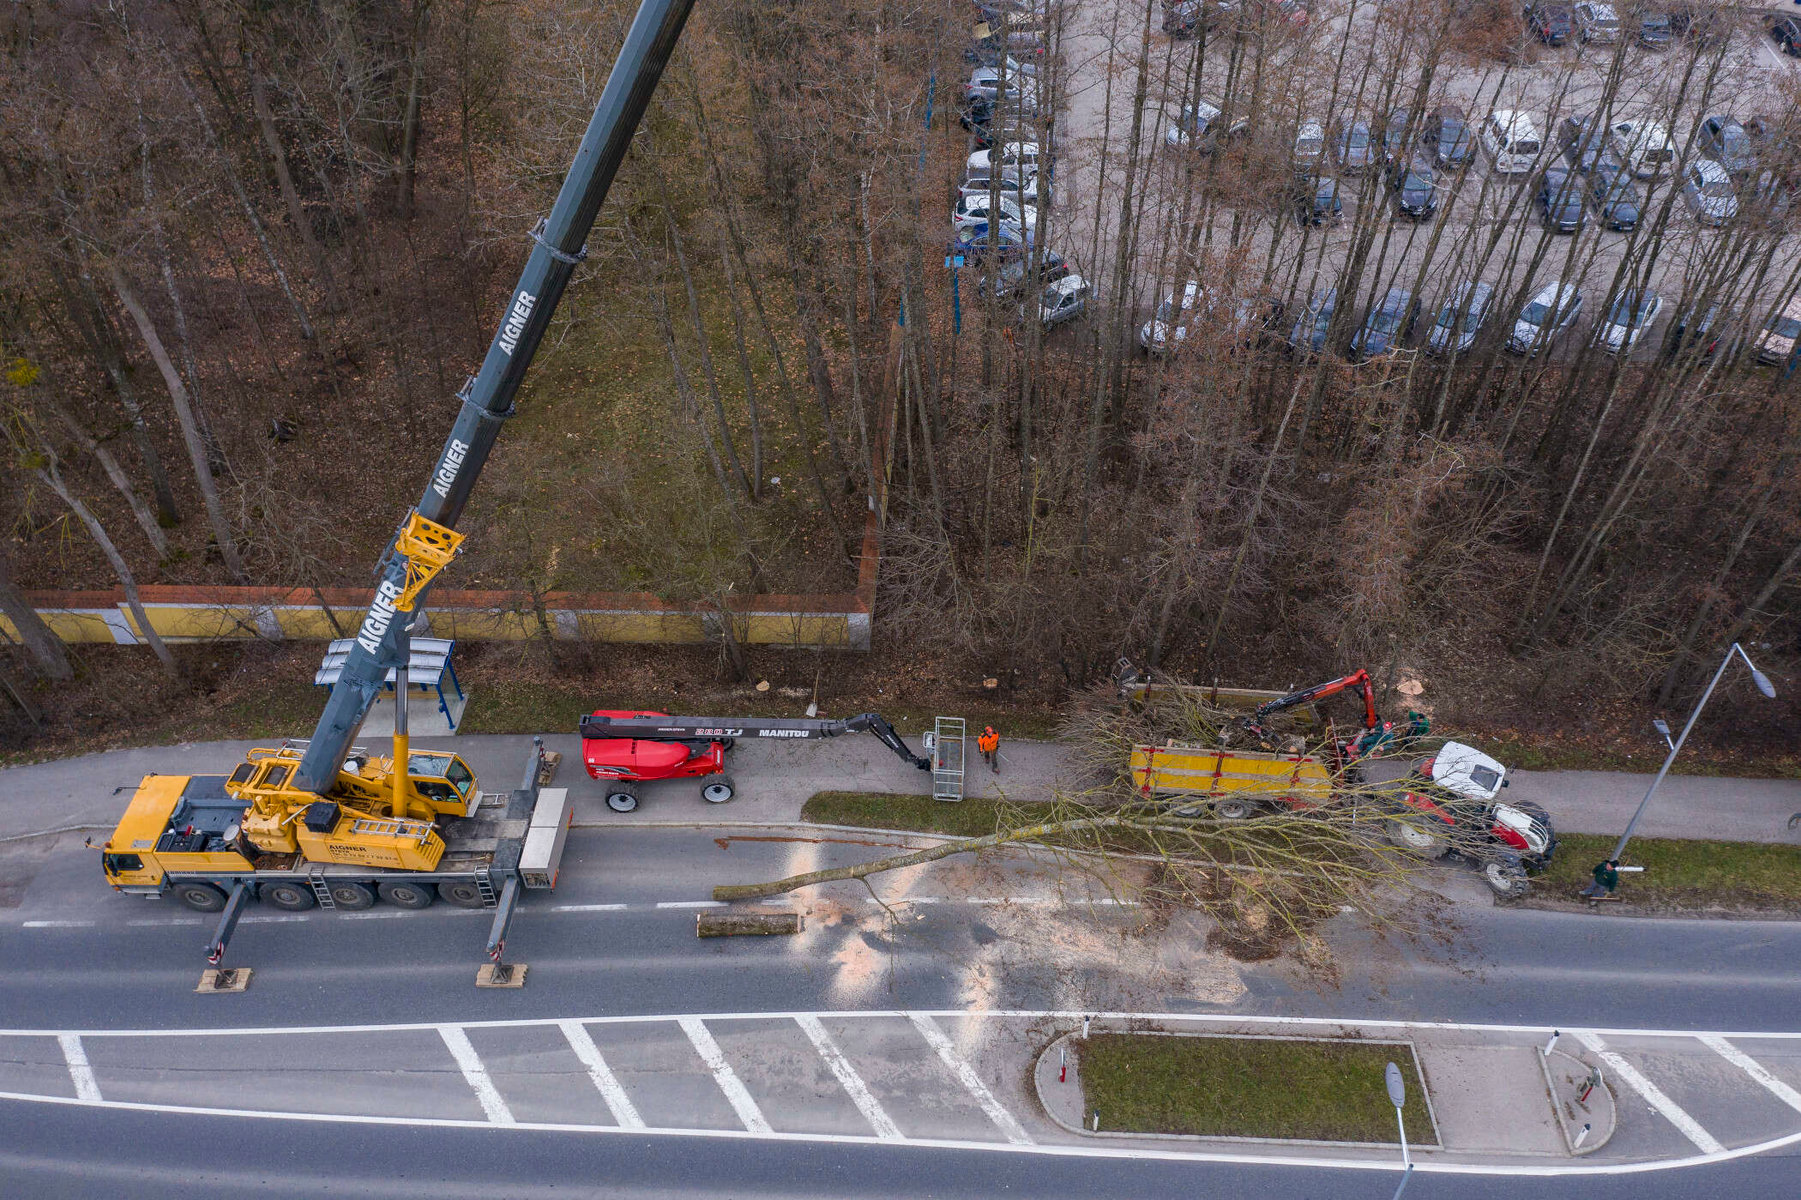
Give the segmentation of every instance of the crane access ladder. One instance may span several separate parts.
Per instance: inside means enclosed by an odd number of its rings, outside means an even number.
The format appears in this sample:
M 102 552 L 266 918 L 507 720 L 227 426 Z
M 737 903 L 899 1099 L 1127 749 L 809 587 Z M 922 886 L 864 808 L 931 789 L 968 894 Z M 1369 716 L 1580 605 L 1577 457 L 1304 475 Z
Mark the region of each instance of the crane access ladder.
M 949 802 L 960 802 L 963 798 L 965 774 L 966 724 L 964 718 L 940 717 L 935 718 L 929 746 L 934 799 Z

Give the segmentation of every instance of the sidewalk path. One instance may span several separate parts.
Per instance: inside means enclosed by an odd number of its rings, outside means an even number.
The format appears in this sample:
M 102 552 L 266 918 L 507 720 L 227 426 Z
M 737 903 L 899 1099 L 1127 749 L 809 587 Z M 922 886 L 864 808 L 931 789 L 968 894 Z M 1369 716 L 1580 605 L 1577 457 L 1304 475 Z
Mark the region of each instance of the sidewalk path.
M 605 809 L 600 786 L 581 771 L 579 737 L 571 734 L 546 737 L 546 748 L 564 754 L 558 781 L 575 795 L 577 820 L 586 823 L 679 822 L 776 822 L 796 820 L 807 797 L 824 790 L 930 793 L 929 777 L 899 760 L 872 736 L 851 735 L 825 742 L 740 742 L 731 762 L 738 797 L 718 808 L 699 799 L 699 780 L 640 784 L 641 806 L 628 816 Z M 122 750 L 0 770 L 0 838 L 75 825 L 109 826 L 117 820 L 138 780 L 149 773 L 227 773 L 252 743 L 234 741 Z M 1801 834 L 1787 829 L 1788 817 L 1801 810 L 1801 780 L 1671 776 L 1667 778 L 1636 832 L 1642 836 L 1801 843 Z M 1650 784 L 1651 775 L 1566 771 L 1516 773 L 1505 797 L 1542 804 L 1560 832 L 1612 834 L 1621 831 Z M 1010 741 L 1002 743 L 1002 772 L 993 775 L 976 758 L 965 792 L 971 796 L 1007 795 L 1024 801 L 1044 796 L 1053 786 L 1081 787 L 1063 747 L 1055 743 Z M 468 761 L 487 791 L 513 788 L 523 773 L 531 738 L 498 734 L 414 740 L 418 748 L 453 748 Z M 368 739 L 369 749 L 380 753 L 381 739 Z

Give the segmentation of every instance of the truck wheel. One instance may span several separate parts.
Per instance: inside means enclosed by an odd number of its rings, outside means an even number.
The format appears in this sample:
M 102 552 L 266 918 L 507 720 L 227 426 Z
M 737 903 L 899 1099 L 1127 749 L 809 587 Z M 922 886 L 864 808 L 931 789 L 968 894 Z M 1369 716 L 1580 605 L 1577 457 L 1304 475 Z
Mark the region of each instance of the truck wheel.
M 429 907 L 437 897 L 428 883 L 403 880 L 382 882 L 378 887 L 378 892 L 382 900 L 399 908 L 408 909 L 423 909 Z
M 211 884 L 203 883 L 181 883 L 173 886 L 171 890 L 175 898 L 188 908 L 202 912 L 219 912 L 225 907 L 226 897 L 221 889 Z
M 709 803 L 718 804 L 730 801 L 736 793 L 733 782 L 729 775 L 720 774 L 712 781 L 703 786 L 701 790 L 702 798 Z
M 628 813 L 633 811 L 638 807 L 639 799 L 634 792 L 627 790 L 619 790 L 607 793 L 605 800 L 607 807 L 616 813 Z
M 436 885 L 437 895 L 445 901 L 457 907 L 474 909 L 484 907 L 481 891 L 473 881 L 445 881 Z
M 336 907 L 340 909 L 355 911 L 371 908 L 375 902 L 376 896 L 374 890 L 365 884 L 348 881 L 330 882 L 328 889 Z
M 316 907 L 317 899 L 309 887 L 300 882 L 282 881 L 263 884 L 259 892 L 259 898 L 270 905 L 285 911 L 295 912 L 308 910 Z
M 1498 898 L 1512 898 L 1524 895 L 1530 885 L 1524 868 L 1517 863 L 1491 860 L 1481 866 L 1484 880 Z
M 1441 858 L 1449 848 L 1447 840 L 1430 830 L 1403 820 L 1390 819 L 1386 830 L 1391 844 L 1414 852 L 1427 859 Z

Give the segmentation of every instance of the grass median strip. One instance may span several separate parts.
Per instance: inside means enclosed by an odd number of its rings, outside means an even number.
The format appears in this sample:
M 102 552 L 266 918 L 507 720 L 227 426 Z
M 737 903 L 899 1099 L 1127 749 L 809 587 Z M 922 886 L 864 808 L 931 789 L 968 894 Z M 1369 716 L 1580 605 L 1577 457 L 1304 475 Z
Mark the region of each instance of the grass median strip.
M 997 830 L 1000 806 L 995 800 L 967 798 L 959 803 L 948 803 L 916 794 L 826 791 L 816 793 L 803 805 L 802 818 L 805 822 L 912 831 L 974 837 L 992 834 Z M 1050 815 L 1053 805 L 1012 805 L 1012 809 L 1029 822 Z
M 1104 1033 L 1070 1043 L 1077 1050 L 1087 1120 L 1099 1113 L 1100 1131 L 1351 1142 L 1393 1143 L 1398 1140 L 1395 1113 L 1384 1086 L 1385 1065 L 1392 1060 L 1400 1066 L 1407 1084 L 1405 1116 L 1410 1144 L 1435 1145 L 1436 1139 L 1411 1046 L 1401 1043 L 1127 1033 Z
M 1801 910 L 1801 846 L 1776 844 L 1636 837 L 1629 843 L 1624 861 L 1628 866 L 1644 866 L 1645 871 L 1623 874 L 1617 896 L 1629 903 L 1667 909 L 1700 909 L 1715 908 Z M 1535 889 L 1550 898 L 1573 898 L 1576 891 L 1591 882 L 1593 867 L 1610 853 L 1617 838 L 1610 835 L 1561 834 L 1554 864 L 1536 881 Z

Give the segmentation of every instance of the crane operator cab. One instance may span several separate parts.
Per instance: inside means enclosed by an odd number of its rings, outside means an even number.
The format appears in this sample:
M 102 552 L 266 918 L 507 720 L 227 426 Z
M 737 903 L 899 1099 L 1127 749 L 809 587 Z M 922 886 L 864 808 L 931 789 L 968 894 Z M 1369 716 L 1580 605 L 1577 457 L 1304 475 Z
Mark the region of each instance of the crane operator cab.
M 467 817 L 480 801 L 475 777 L 459 755 L 436 751 L 410 751 L 404 776 L 396 780 L 392 760 L 357 752 L 343 764 L 332 787 L 323 796 L 291 786 L 305 746 L 291 743 L 275 749 L 254 748 L 229 776 L 148 776 L 142 781 L 118 826 L 103 847 L 103 868 L 109 883 L 122 890 L 160 892 L 169 873 L 294 868 L 304 861 L 432 871 L 446 849 L 437 825 L 443 818 Z

